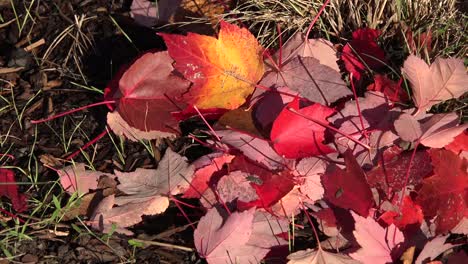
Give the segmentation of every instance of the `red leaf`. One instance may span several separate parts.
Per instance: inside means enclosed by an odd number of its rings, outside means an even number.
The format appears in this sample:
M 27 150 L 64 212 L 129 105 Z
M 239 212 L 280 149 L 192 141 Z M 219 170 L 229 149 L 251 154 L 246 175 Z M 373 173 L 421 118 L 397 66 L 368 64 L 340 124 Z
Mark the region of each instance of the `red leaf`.
M 393 224 L 399 228 L 400 230 L 404 230 L 408 225 L 415 225 L 419 226 L 422 222 L 424 217 L 423 218 L 423 213 L 421 207 L 413 202 L 410 196 L 404 196 L 403 203 L 401 209 L 401 213 L 393 211 L 387 211 L 379 218 L 389 225 Z
M 12 170 L 0 168 L 0 197 L 4 196 L 10 199 L 12 203 L 14 209 L 18 212 L 24 212 L 27 208 L 27 199 L 25 195 L 18 193 L 18 187 L 14 178 L 14 174 Z
M 188 189 L 183 196 L 185 198 L 200 198 L 203 193 L 209 188 L 209 184 L 210 180 L 216 172 L 221 172 L 224 164 L 231 162 L 234 157 L 233 155 L 226 154 L 218 152 L 203 156 L 198 159 L 192 163 L 196 170 L 191 183 Z
M 454 139 L 451 143 L 445 146 L 445 149 L 449 150 L 453 152 L 458 155 L 460 155 L 460 153 L 462 157 L 468 158 L 468 130 L 465 130 L 465 131 L 456 137 Z
M 106 94 L 106 98 L 112 100 L 116 100 L 116 111 L 129 126 L 140 131 L 150 133 L 143 138 L 151 139 L 160 136 L 168 136 L 174 134 L 174 130 L 178 130 L 178 122 L 171 117 L 171 112 L 178 111 L 185 105 L 183 103 L 178 107 L 175 103 L 180 95 L 186 91 L 190 83 L 173 73 L 172 61 L 167 52 L 148 52 L 136 60 L 125 72 L 119 80 L 118 87 L 114 87 L 114 90 Z M 126 135 L 125 124 L 117 118 L 109 118 L 108 124 L 112 128 L 114 128 L 122 134 Z M 137 132 L 128 129 L 127 134 L 133 135 Z M 155 131 L 161 134 L 150 134 Z M 142 139 L 137 136 L 136 139 Z
M 426 218 L 431 218 L 436 217 L 435 222 L 437 227 L 436 230 L 437 233 L 444 233 L 449 231 L 453 228 L 460 222 L 467 211 L 468 183 L 468 172 L 467 174 L 468 163 L 466 159 L 462 159 L 450 151 L 431 149 L 430 154 L 434 168 L 434 175 L 423 180 L 423 184 L 421 188 L 418 192 L 418 196 L 416 202 L 422 206 Z
M 381 189 L 385 193 L 390 196 L 392 192 L 399 191 L 403 188 L 406 176 L 406 172 L 408 168 L 412 153 L 406 152 L 395 155 L 389 149 L 385 151 L 383 155 L 383 160 L 369 172 L 367 172 L 367 179 L 371 187 L 376 187 Z M 418 151 L 415 155 L 413 161 L 412 161 L 407 184 L 412 185 L 418 185 L 424 177 L 431 175 L 432 171 L 431 161 L 430 157 L 426 151 Z
M 391 101 L 396 102 L 405 102 L 409 100 L 407 93 L 401 86 L 401 79 L 398 83 L 390 79 L 385 75 L 378 74 L 374 76 L 374 83 L 368 86 L 367 90 L 373 91 L 377 91 L 381 92 L 387 96 Z
M 271 138 L 274 148 L 278 154 L 285 156 L 287 158 L 300 158 L 327 154 L 333 152 L 333 149 L 323 144 L 324 134 L 326 128 L 316 123 L 294 113 L 286 108 L 291 108 L 304 115 L 328 124 L 326 118 L 334 113 L 334 110 L 325 106 L 318 104 L 317 103 L 300 109 L 300 102 L 297 98 L 286 106 L 274 122 L 271 133 Z
M 353 32 L 353 40 L 344 46 L 341 57 L 345 65 L 346 70 L 350 73 L 352 73 L 356 80 L 360 80 L 363 72 L 367 70 L 366 64 L 372 71 L 383 67 L 386 61 L 384 52 L 378 45 L 376 41 L 380 34 L 380 31 L 368 28 L 362 28 Z
M 238 201 L 237 205 L 240 210 L 244 210 L 255 206 L 259 208 L 268 208 L 277 202 L 292 190 L 295 184 L 293 180 L 293 175 L 288 171 L 274 173 L 267 169 L 243 157 L 237 157 L 232 163 L 230 167 L 231 170 L 239 170 L 248 173 L 251 177 L 251 185 L 256 191 L 258 199 L 250 202 L 246 202 Z
M 371 190 L 366 180 L 364 172 L 356 161 L 350 150 L 347 150 L 344 155 L 346 166 L 346 171 L 334 165 L 330 165 L 328 171 L 322 175 L 322 183 L 325 189 L 325 198 L 336 206 L 347 209 L 350 209 L 356 212 L 360 215 L 366 217 L 369 215 L 369 209 L 373 206 L 374 202 Z

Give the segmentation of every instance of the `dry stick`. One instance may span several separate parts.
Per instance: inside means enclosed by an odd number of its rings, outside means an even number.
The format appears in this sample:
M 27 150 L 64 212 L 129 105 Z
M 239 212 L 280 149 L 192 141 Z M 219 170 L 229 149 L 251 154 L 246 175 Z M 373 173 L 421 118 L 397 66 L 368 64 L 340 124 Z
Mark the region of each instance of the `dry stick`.
M 307 116 L 290 107 L 287 107 L 287 111 L 288 110 L 302 117 L 319 125 L 329 129 L 333 131 L 342 135 L 352 141 L 362 146 L 368 150 L 372 149 L 371 148 L 370 146 L 357 140 L 353 138 L 349 135 L 327 124 L 313 118 Z
M 319 11 L 309 26 L 309 27 L 305 36 L 307 40 L 310 33 L 313 26 L 320 16 L 323 11 L 330 1 L 331 0 L 326 0 L 326 2 L 324 3 Z
M 45 41 L 42 37 L 41 39 L 31 44 L 24 48 L 25 51 L 28 52 L 36 48 L 45 44 Z
M 175 249 L 181 250 L 189 252 L 193 252 L 196 251 L 192 248 L 167 243 L 152 241 L 137 239 L 132 239 L 133 241 L 142 243 L 146 245 L 153 245 L 158 246 Z

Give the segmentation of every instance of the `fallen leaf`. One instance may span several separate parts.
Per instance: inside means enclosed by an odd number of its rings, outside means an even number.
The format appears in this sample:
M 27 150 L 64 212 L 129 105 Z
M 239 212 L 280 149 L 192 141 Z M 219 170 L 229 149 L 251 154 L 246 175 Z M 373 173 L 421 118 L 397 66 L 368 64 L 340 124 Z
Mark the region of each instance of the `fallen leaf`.
M 445 243 L 449 235 L 444 235 L 446 236 L 438 236 L 432 239 L 428 242 L 425 245 L 415 262 L 415 264 L 420 264 L 428 262 L 426 261 L 431 261 L 446 251 L 458 245 L 455 244 Z
M 18 212 L 24 212 L 27 208 L 27 197 L 23 194 L 18 193 L 18 187 L 14 178 L 14 174 L 13 170 L 0 168 L 0 197 L 4 196 L 10 199 L 12 203 L 14 209 Z
M 378 46 L 376 39 L 380 36 L 381 32 L 378 30 L 367 28 L 362 28 L 353 32 L 353 37 L 352 41 L 345 45 L 343 48 L 341 57 L 344 63 L 346 70 L 351 73 L 356 80 L 360 80 L 363 72 L 370 68 L 370 70 L 376 70 L 383 67 L 386 63 L 384 51 Z
M 310 199 L 314 201 L 323 198 L 324 190 L 321 181 L 320 175 L 324 173 L 326 169 L 326 162 L 322 159 L 314 157 L 310 158 L 305 158 L 299 161 L 296 166 L 296 170 L 299 178 L 303 181 L 300 185 L 300 191 L 304 194 Z
M 316 103 L 307 107 L 301 108 L 299 99 L 295 99 L 285 107 L 274 122 L 271 131 L 271 138 L 273 146 L 277 153 L 287 158 L 293 159 L 327 154 L 335 151 L 323 143 L 324 139 L 324 133 L 326 128 L 291 111 L 287 108 L 292 108 L 301 114 L 317 120 L 328 125 L 326 118 L 334 113 L 334 110 L 325 106 Z
M 158 4 L 148 0 L 133 0 L 131 5 L 130 8 L 130 14 L 133 19 L 139 24 L 148 27 L 154 26 L 157 23 L 158 19 Z
M 100 172 L 99 171 L 85 170 L 85 163 L 76 163 L 73 165 L 64 167 L 63 169 L 57 170 L 57 172 L 60 178 L 60 182 L 64 190 L 70 194 L 72 194 L 76 192 L 80 195 L 85 194 L 89 192 L 89 190 L 93 190 L 97 189 L 99 177 L 106 175 L 112 178 L 116 178 L 113 174 Z
M 338 253 L 333 253 L 325 251 L 321 248 L 316 249 L 308 249 L 295 252 L 289 255 L 288 258 L 289 259 L 288 264 L 356 264 L 361 263 L 353 259 L 346 255 Z
M 253 118 L 253 112 L 251 108 L 241 107 L 242 108 L 235 109 L 225 113 L 223 116 L 222 115 L 216 124 L 223 127 L 223 128 L 230 129 L 246 133 L 258 137 L 262 137 L 261 133 L 257 129 L 255 125 L 255 121 Z
M 434 168 L 434 175 L 423 180 L 422 186 L 418 191 L 416 202 L 422 206 L 425 217 L 429 219 L 436 217 L 435 221 L 437 234 L 441 234 L 449 231 L 457 225 L 463 218 L 467 210 L 467 205 L 466 196 L 468 188 L 468 176 L 467 171 L 468 163 L 466 159 L 462 159 L 450 151 L 440 149 L 430 149 L 430 154 Z
M 234 109 L 245 103 L 245 98 L 253 92 L 255 85 L 262 76 L 264 72 L 262 49 L 253 35 L 247 29 L 243 29 L 222 21 L 218 39 L 212 37 L 190 33 L 186 36 L 166 34 L 160 33 L 167 45 L 169 54 L 176 60 L 175 67 L 185 78 L 193 82 L 192 88 L 182 97 L 189 103 L 201 108 L 221 108 Z
M 267 87 L 275 88 L 285 86 L 298 93 L 303 97 L 311 101 L 325 105 L 329 105 L 341 98 L 352 95 L 352 93 L 341 78 L 341 74 L 335 70 L 327 66 L 320 64 L 317 59 L 309 57 L 296 57 L 283 64 L 280 69 L 271 68 L 265 75 L 260 84 Z
M 228 216 L 224 217 L 219 213 L 217 207 L 208 210 L 207 214 L 201 218 L 194 233 L 195 246 L 200 255 L 207 260 L 208 264 L 227 263 L 242 263 L 257 262 L 263 258 L 267 252 L 255 246 L 247 245 L 253 230 L 253 223 L 255 208 L 242 212 L 235 212 Z
M 424 218 L 422 210 L 420 206 L 414 203 L 410 196 L 405 196 L 401 208 L 401 212 L 391 211 L 387 211 L 378 218 L 382 220 L 389 225 L 393 224 L 401 230 L 407 229 L 407 226 L 414 225 L 420 226 Z
M 424 112 L 429 109 L 434 105 L 449 99 L 458 98 L 466 92 L 466 83 L 468 83 L 468 75 L 466 74 L 464 65 L 461 59 L 450 58 L 448 59 L 436 58 L 434 62 L 429 66 L 425 61 L 411 54 L 405 61 L 402 70 L 402 72 L 411 84 L 411 87 L 413 91 L 413 99 L 418 109 L 418 112 Z
M 317 39 L 306 39 L 303 33 L 298 32 L 291 37 L 283 46 L 281 51 L 282 55 L 282 62 L 286 62 L 291 59 L 298 56 L 301 57 L 311 57 L 317 59 L 321 64 L 329 67 L 333 69 L 338 72 L 340 72 L 337 61 L 338 61 L 337 52 L 332 43 L 327 40 L 321 38 Z M 274 57 L 278 60 L 280 51 L 275 53 Z
M 323 186 L 325 190 L 325 198 L 333 204 L 339 207 L 352 210 L 358 213 L 359 215 L 367 217 L 370 209 L 374 204 L 373 196 L 364 172 L 356 161 L 351 151 L 347 150 L 344 154 L 344 157 L 346 165 L 346 170 L 341 169 L 333 164 L 329 166 L 325 174 L 321 176 Z
M 388 99 L 394 102 L 405 102 L 409 100 L 408 94 L 401 86 L 402 81 L 396 82 L 388 78 L 386 75 L 376 74 L 374 77 L 374 83 L 367 86 L 367 91 L 377 91 L 381 92 L 386 95 Z
M 365 218 L 358 215 L 351 211 L 351 213 L 355 221 L 355 230 L 353 233 L 358 243 L 362 248 L 357 251 L 350 254 L 351 257 L 365 264 L 386 263 L 393 263 L 391 254 L 393 249 L 395 249 L 398 244 L 404 242 L 404 237 L 402 232 L 392 225 L 385 229 L 378 224 L 372 217 Z
M 465 130 L 464 132 L 455 137 L 453 141 L 449 144 L 445 146 L 445 149 L 449 150 L 462 157 L 464 157 L 468 159 L 468 130 Z
M 178 111 L 183 108 L 185 104 L 176 105 L 177 100 L 186 90 L 191 84 L 177 75 L 173 72 L 172 61 L 167 52 L 147 52 L 139 58 L 127 69 L 124 72 L 118 81 L 118 86 L 115 81 L 111 82 L 110 87 L 105 94 L 106 100 L 116 101 L 115 110 L 121 118 L 120 120 L 118 116 L 109 116 L 108 123 L 111 129 L 115 129 L 119 134 L 136 134 L 136 137 L 130 137 L 130 139 L 153 139 L 159 137 L 165 137 L 175 135 L 174 130 L 178 131 L 178 121 L 172 118 L 171 112 Z M 135 131 L 142 131 L 148 133 L 135 133 Z
M 249 175 L 248 173 L 240 171 L 233 171 L 226 175 L 221 178 L 218 182 L 216 186 L 217 193 L 222 202 L 229 203 L 237 199 L 244 202 L 249 202 L 257 200 L 260 197 L 258 197 L 255 189 L 251 186 L 249 178 L 255 179 L 256 175 Z
M 248 134 L 243 133 L 232 130 L 222 130 L 220 131 L 216 131 L 216 134 L 221 138 L 221 142 L 231 146 L 240 151 L 248 158 L 257 162 L 272 170 L 280 170 L 284 168 L 289 162 L 288 160 L 278 155 L 275 151 L 266 140 L 252 136 Z
M 227 154 L 220 152 L 215 152 L 201 157 L 194 161 L 191 165 L 196 169 L 189 187 L 184 193 L 183 198 L 200 198 L 203 193 L 209 188 L 209 184 L 212 177 L 218 172 L 222 172 L 224 164 L 228 164 L 233 160 L 235 156 Z

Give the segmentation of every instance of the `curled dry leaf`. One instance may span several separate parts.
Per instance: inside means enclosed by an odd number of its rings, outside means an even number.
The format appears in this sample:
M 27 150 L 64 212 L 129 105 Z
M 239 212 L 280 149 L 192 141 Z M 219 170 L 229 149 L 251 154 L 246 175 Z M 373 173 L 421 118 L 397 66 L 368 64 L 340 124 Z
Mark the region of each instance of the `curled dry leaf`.
M 429 66 L 425 61 L 411 54 L 405 61 L 402 70 L 402 72 L 406 78 L 410 81 L 413 92 L 413 99 L 420 113 L 430 109 L 434 105 L 449 99 L 457 98 L 467 92 L 466 85 L 468 82 L 468 77 L 462 60 L 453 58 L 446 59 L 438 58 Z
M 235 109 L 244 103 L 247 97 L 253 92 L 255 85 L 263 75 L 264 69 L 262 54 L 262 49 L 253 35 L 246 29 L 242 29 L 234 25 L 221 21 L 221 27 L 218 38 L 191 33 L 186 36 L 160 33 L 168 48 L 168 52 L 176 62 L 175 66 L 177 70 L 183 74 L 185 78 L 193 82 L 193 85 L 183 98 L 189 103 L 203 109 L 208 108 L 220 108 Z

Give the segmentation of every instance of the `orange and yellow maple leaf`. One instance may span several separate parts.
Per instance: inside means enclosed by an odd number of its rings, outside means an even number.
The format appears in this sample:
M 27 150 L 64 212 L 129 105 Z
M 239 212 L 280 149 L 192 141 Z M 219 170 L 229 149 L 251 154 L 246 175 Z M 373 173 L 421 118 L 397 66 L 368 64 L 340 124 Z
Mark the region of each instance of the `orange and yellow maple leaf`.
M 186 36 L 167 34 L 160 34 L 164 39 L 171 57 L 176 61 L 175 68 L 194 84 L 184 96 L 184 100 L 200 108 L 220 108 L 235 109 L 244 103 L 247 97 L 253 92 L 255 85 L 260 79 L 265 71 L 262 58 L 262 48 L 252 34 L 246 29 L 222 21 L 218 39 L 208 36 L 190 33 Z

